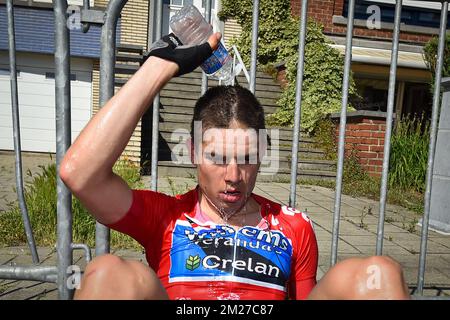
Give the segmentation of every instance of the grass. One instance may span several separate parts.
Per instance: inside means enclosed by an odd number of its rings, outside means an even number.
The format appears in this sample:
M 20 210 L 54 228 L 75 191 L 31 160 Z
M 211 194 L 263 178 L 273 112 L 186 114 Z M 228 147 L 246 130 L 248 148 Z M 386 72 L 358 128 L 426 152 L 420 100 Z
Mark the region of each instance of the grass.
M 10 283 L 1 283 L 0 286 L 0 295 L 9 290 L 12 286 Z
M 57 220 L 56 213 L 57 200 L 56 193 L 56 168 L 55 163 L 47 166 L 40 166 L 40 172 L 33 175 L 29 172 L 28 174 L 31 178 L 31 182 L 25 186 L 25 198 L 36 244 L 40 246 L 53 246 L 56 242 L 56 224 Z M 9 203 L 6 211 L 0 215 L 0 245 L 5 246 L 20 245 L 26 243 L 26 238 L 21 217 L 21 213 L 17 203 Z M 72 202 L 73 224 L 73 241 L 79 243 L 85 243 L 91 247 L 95 246 L 95 220 L 83 206 L 79 200 L 74 197 Z M 127 160 L 123 160 L 116 163 L 114 170 L 117 174 L 124 178 L 131 187 L 137 189 L 142 189 L 143 185 L 140 181 L 139 168 Z M 141 248 L 139 244 L 130 237 L 112 230 L 111 235 L 111 246 L 116 249 L 123 248 L 132 248 L 136 249 Z
M 413 189 L 419 192 L 425 192 L 425 180 L 428 163 L 429 136 L 430 134 L 429 122 L 422 116 L 413 118 L 403 118 L 398 123 L 391 141 L 391 152 L 389 174 L 389 186 L 397 186 L 406 189 Z
M 380 199 L 381 179 L 377 177 L 370 176 L 361 168 L 356 157 L 350 157 L 344 160 L 344 167 L 342 189 L 342 193 L 354 197 L 365 197 L 377 201 Z M 418 214 L 423 214 L 423 194 L 412 188 L 406 188 L 398 186 L 388 187 L 387 203 L 401 206 Z M 305 180 L 301 180 L 297 183 L 308 185 L 315 185 L 335 189 L 336 181 Z
M 429 122 L 422 117 L 404 118 L 399 121 L 392 137 L 391 146 L 390 168 L 389 169 L 387 203 L 401 206 L 418 214 L 422 214 L 424 209 L 424 199 L 425 179 L 427 164 L 429 136 Z M 380 200 L 381 178 L 369 176 L 362 168 L 356 156 L 352 153 L 344 161 L 344 167 L 342 193 L 355 197 L 365 197 L 375 200 Z M 335 136 L 335 124 L 327 119 L 319 122 L 314 132 L 317 147 L 322 148 L 325 152 L 325 158 L 331 160 L 337 160 L 337 146 Z M 335 181 L 300 180 L 300 183 L 335 188 Z

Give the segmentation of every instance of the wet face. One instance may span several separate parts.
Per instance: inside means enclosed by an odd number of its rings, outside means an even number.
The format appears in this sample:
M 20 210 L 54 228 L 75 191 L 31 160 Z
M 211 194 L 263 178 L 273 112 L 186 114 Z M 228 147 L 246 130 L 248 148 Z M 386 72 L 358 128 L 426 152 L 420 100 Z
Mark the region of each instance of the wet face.
M 204 130 L 202 148 L 196 149 L 196 157 L 199 185 L 203 194 L 212 202 L 215 207 L 223 211 L 227 214 L 232 214 L 241 209 L 247 207 L 247 201 L 254 188 L 258 170 L 260 165 L 258 157 L 258 134 L 256 130 L 247 128 L 238 122 L 233 122 L 231 126 L 227 129 L 215 128 Z

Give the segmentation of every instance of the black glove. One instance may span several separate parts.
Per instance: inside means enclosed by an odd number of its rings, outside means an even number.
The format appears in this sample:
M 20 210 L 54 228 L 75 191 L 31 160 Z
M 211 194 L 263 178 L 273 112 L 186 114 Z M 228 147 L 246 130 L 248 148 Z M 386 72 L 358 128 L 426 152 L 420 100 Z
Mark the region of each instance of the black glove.
M 180 40 L 172 33 L 166 35 L 152 45 L 149 52 L 144 54 L 144 62 L 151 56 L 155 56 L 167 60 L 175 62 L 179 66 L 179 70 L 176 76 L 180 76 L 187 73 L 191 72 L 203 63 L 207 58 L 211 56 L 213 52 L 208 42 L 199 45 L 187 46 L 183 46 Z

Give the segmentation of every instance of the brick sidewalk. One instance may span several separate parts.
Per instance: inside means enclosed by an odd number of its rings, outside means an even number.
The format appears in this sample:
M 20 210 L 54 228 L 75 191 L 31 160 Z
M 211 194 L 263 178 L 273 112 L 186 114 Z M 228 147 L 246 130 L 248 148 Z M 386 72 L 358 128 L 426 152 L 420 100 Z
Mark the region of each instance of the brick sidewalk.
M 375 247 L 378 218 L 379 202 L 363 198 L 354 198 L 343 195 L 342 199 L 338 261 L 350 257 L 375 255 Z M 419 261 L 420 241 L 420 227 L 415 224 L 419 217 L 414 213 L 398 206 L 388 205 L 386 213 L 385 236 L 383 254 L 393 257 L 402 265 L 406 280 L 412 289 L 416 286 Z M 298 186 L 297 191 L 297 198 L 298 208 L 308 214 L 314 222 L 319 248 L 319 262 L 318 279 L 328 270 L 330 261 L 331 238 L 334 202 L 334 190 L 316 186 Z M 450 237 L 430 231 L 428 245 L 427 264 L 425 276 L 426 295 L 450 295 Z M 0 299 L 55 299 L 57 295 L 55 285 L 24 281 L 0 280 Z M 257 183 L 254 192 L 283 204 L 287 204 L 289 195 L 289 184 L 283 183 Z M 0 248 L 0 264 L 30 265 L 32 261 L 27 247 Z M 161 177 L 159 181 L 159 191 L 171 194 L 175 191 L 182 191 L 196 184 L 194 179 Z M 56 256 L 52 248 L 39 248 L 43 265 L 55 265 Z M 115 253 L 124 257 L 136 259 L 143 261 L 144 257 L 142 253 L 128 250 L 122 250 Z M 85 264 L 80 252 L 75 251 L 75 260 L 83 268 Z M 0 168 L 5 160 L 4 154 L 0 154 Z M 145 184 L 149 185 L 148 177 L 144 177 Z

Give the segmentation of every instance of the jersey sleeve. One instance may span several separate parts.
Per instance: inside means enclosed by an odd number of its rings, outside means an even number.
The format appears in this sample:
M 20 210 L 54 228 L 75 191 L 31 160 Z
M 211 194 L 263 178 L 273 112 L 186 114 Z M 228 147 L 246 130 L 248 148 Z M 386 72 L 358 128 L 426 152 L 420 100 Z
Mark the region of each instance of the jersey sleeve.
M 172 198 L 157 192 L 146 190 L 132 190 L 133 198 L 131 206 L 125 216 L 115 223 L 108 225 L 110 228 L 130 236 L 140 243 L 144 247 L 146 247 L 151 237 L 159 233 L 158 231 L 164 229 L 165 217 L 169 211 L 168 208 L 171 206 Z
M 301 220 L 298 226 L 297 224 L 295 233 L 296 237 L 296 244 L 294 248 L 295 251 L 290 280 L 289 295 L 291 299 L 305 299 L 316 283 L 316 276 L 318 264 L 318 246 L 311 220 L 306 215 L 301 213 L 299 217 L 297 218 Z

